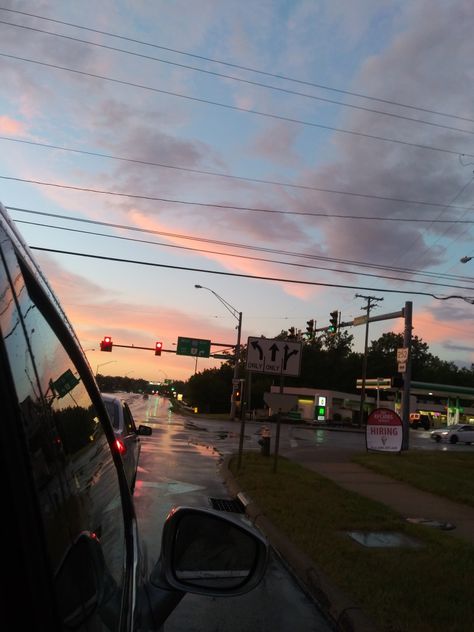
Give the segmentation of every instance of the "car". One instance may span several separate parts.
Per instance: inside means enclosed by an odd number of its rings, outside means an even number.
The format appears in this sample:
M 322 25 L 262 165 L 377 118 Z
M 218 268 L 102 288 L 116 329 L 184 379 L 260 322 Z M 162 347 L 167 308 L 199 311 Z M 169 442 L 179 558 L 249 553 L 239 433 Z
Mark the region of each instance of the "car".
M 140 436 L 150 436 L 152 433 L 152 427 L 141 424 L 137 427 L 131 411 L 125 399 L 115 394 L 102 393 L 102 398 L 110 418 L 116 439 L 116 445 L 120 453 L 122 458 L 127 479 L 132 494 L 134 493 L 136 478 L 141 446 L 140 443 Z
M 430 437 L 437 442 L 445 441 L 454 444 L 461 442 L 468 444 L 474 442 L 474 425 L 470 424 L 456 424 L 434 430 L 430 433 Z
M 2 612 L 8 613 L 15 629 L 90 632 L 143 632 L 161 629 L 168 616 L 188 592 L 215 597 L 242 594 L 256 586 L 264 575 L 269 553 L 267 540 L 243 515 L 222 513 L 215 509 L 194 507 L 173 507 L 161 530 L 161 554 L 153 569 L 148 569 L 140 538 L 135 509 L 116 437 L 95 378 L 73 328 L 45 276 L 4 208 L 0 203 L 0 400 L 2 404 L 0 431 L 0 474 L 2 482 L 2 508 L 3 542 L 8 551 L 2 558 L 2 574 L 5 586 L 1 593 Z

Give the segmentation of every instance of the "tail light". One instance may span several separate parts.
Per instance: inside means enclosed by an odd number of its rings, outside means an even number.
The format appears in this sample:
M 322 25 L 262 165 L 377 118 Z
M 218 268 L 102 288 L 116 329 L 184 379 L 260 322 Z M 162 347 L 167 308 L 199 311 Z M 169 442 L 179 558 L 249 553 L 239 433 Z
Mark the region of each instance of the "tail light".
M 117 450 L 119 454 L 123 455 L 125 454 L 127 450 L 126 446 L 122 440 L 117 438 L 115 441 L 115 445 Z

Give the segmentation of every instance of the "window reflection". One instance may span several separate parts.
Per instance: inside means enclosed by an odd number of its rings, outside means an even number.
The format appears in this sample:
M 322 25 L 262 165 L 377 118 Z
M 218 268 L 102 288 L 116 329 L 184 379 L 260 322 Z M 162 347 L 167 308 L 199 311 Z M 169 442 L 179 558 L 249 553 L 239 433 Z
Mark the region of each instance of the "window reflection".
M 53 569 L 59 570 L 65 559 L 73 559 L 68 553 L 75 544 L 81 533 L 87 532 L 98 538 L 107 570 L 107 586 L 115 586 L 114 603 L 121 585 L 124 562 L 124 532 L 117 476 L 110 454 L 110 449 L 96 410 L 73 362 L 40 309 L 41 305 L 36 292 L 26 286 L 13 251 L 5 247 L 8 269 L 15 292 L 17 304 L 0 261 L 0 325 L 7 350 L 30 452 L 33 472 L 39 495 L 46 537 Z M 102 630 L 115 629 L 120 608 L 115 606 L 114 613 L 104 618 L 96 614 L 87 623 L 87 630 Z M 80 585 L 74 587 L 79 596 Z M 78 600 L 71 596 L 71 604 Z

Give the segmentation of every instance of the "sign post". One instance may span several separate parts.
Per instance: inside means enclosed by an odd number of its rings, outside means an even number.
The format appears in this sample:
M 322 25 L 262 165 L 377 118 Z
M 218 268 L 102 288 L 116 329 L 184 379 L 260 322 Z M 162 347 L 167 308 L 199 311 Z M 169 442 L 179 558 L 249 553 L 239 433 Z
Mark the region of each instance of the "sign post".
M 390 409 L 384 408 L 376 408 L 369 416 L 367 420 L 366 431 L 366 444 L 367 450 L 385 452 L 399 452 L 402 450 L 403 438 L 403 429 L 402 420 L 396 412 Z

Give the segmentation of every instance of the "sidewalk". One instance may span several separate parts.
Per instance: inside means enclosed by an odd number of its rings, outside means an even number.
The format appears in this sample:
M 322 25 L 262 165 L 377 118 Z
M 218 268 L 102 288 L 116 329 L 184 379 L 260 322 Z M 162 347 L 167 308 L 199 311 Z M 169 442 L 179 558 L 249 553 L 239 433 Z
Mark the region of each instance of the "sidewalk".
M 474 508 L 453 502 L 382 475 L 351 462 L 354 453 L 350 450 L 328 450 L 315 452 L 312 448 L 297 450 L 288 449 L 282 452 L 283 456 L 333 481 L 341 487 L 384 504 L 408 519 L 427 521 L 427 528 L 438 528 L 448 537 L 459 537 L 474 545 Z M 257 505 L 241 490 L 227 467 L 229 458 L 222 465 L 221 473 L 230 493 L 241 500 L 250 519 L 266 536 L 272 546 L 306 589 L 334 622 L 337 630 L 348 632 L 376 632 L 377 628 L 373 623 L 350 598 L 339 590 L 312 561 L 303 554 L 266 517 Z
M 285 456 L 333 481 L 339 486 L 384 504 L 395 510 L 405 518 L 420 519 L 437 522 L 456 527 L 445 531 L 450 536 L 462 538 L 474 545 L 474 508 L 453 502 L 431 493 L 417 489 L 405 483 L 397 481 L 389 477 L 379 474 L 350 461 L 350 454 L 342 455 L 335 452 L 318 452 L 318 461 L 306 451 L 286 451 Z

